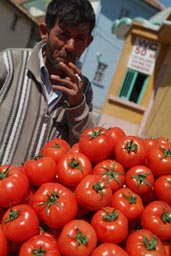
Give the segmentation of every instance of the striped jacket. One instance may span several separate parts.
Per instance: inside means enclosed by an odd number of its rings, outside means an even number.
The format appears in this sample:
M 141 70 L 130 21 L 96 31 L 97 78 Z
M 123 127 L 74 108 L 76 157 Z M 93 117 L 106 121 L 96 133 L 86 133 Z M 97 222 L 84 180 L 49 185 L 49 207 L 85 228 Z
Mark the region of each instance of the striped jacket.
M 28 159 L 32 158 L 39 153 L 40 148 L 46 143 L 53 138 L 58 137 L 65 139 L 72 145 L 78 141 L 80 133 L 86 128 L 92 126 L 91 114 L 92 108 L 92 88 L 88 79 L 84 77 L 85 86 L 84 91 L 84 100 L 80 105 L 74 108 L 68 108 L 64 106 L 64 100 L 66 99 L 66 95 L 62 95 L 57 98 L 53 108 L 49 110 L 45 95 L 43 83 L 41 77 L 40 67 L 38 53 L 43 42 L 39 42 L 33 49 L 7 49 L 0 53 L 0 164 L 14 164 L 19 165 Z

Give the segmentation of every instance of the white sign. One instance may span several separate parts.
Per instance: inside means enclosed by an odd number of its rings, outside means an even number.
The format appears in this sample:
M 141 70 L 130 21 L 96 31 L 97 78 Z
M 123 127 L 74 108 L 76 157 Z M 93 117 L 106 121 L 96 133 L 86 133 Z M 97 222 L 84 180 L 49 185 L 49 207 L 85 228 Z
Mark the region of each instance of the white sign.
M 154 41 L 149 40 L 144 38 L 138 37 L 137 37 L 131 53 L 131 55 L 128 63 L 128 67 L 139 72 L 144 73 L 149 75 L 152 74 L 154 69 L 155 65 L 160 49 L 160 44 Z

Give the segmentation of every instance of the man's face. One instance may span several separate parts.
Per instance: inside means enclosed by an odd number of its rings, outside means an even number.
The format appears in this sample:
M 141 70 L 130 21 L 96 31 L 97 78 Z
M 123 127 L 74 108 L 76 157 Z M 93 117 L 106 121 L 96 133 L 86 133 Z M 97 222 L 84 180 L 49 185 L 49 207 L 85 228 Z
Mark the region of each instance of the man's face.
M 59 61 L 61 61 L 67 64 L 69 62 L 75 63 L 76 61 L 81 55 L 85 49 L 90 43 L 92 41 L 92 37 L 89 33 L 89 27 L 82 28 L 76 27 L 59 26 L 57 22 L 56 25 L 49 31 L 51 32 L 47 32 L 46 43 L 46 64 L 52 69 L 58 71 L 59 67 L 58 66 Z

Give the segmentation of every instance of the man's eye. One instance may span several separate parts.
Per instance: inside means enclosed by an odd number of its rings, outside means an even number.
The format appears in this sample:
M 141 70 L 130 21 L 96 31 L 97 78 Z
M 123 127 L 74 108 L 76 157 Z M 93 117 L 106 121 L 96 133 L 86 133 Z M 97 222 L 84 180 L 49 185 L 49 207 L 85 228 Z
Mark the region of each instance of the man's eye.
M 81 42 L 85 42 L 86 40 L 85 36 L 80 36 L 75 39 Z
M 85 41 L 85 37 L 79 37 L 78 40 L 81 41 Z
M 60 33 L 62 34 L 57 34 L 57 37 L 63 40 L 65 40 L 69 39 L 70 36 L 68 34 Z

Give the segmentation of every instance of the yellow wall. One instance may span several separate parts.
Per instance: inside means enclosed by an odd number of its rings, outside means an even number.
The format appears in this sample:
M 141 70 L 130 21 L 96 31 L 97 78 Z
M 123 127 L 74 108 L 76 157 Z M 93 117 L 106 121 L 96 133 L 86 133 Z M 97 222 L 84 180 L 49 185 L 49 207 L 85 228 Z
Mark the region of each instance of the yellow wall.
M 160 31 L 155 31 L 148 28 L 144 27 L 139 23 L 134 23 L 131 28 L 127 35 L 123 49 L 113 78 L 110 87 L 107 97 L 102 110 L 102 114 L 112 115 L 113 116 L 135 124 L 140 125 L 141 122 L 150 99 L 157 81 L 159 72 L 160 72 L 161 66 L 169 48 L 168 41 L 165 45 L 160 36 Z M 161 43 L 161 47 L 159 55 L 157 59 L 155 68 L 154 73 L 150 75 L 146 89 L 140 105 L 133 103 L 128 102 L 117 97 L 123 80 L 126 73 L 128 61 L 135 41 L 137 37 L 143 37 L 156 42 Z
M 147 121 L 143 132 L 146 136 L 151 137 L 163 136 L 171 140 L 171 87 L 171 48 L 170 46 L 165 59 L 161 68 L 160 74 L 159 74 L 162 79 L 159 87 L 155 95 L 155 99 L 149 117 Z

